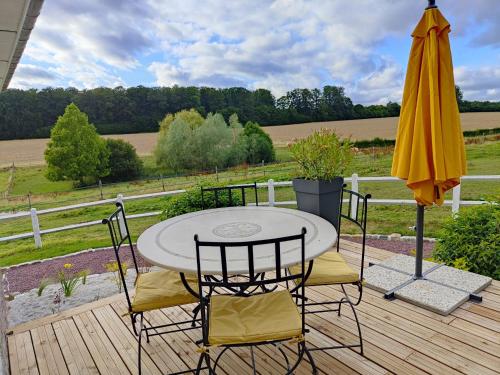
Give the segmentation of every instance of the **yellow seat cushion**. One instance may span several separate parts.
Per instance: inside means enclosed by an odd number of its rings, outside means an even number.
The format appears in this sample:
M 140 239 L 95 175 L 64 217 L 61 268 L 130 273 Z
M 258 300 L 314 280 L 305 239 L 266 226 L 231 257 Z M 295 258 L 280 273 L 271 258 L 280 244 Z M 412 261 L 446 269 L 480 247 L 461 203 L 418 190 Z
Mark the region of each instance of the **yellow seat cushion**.
M 313 268 L 305 284 L 306 286 L 338 284 L 343 283 L 350 283 L 359 281 L 359 274 L 348 265 L 340 253 L 331 251 L 329 251 L 314 260 L 313 264 Z M 297 265 L 290 268 L 291 274 L 300 273 L 300 265 Z
M 162 308 L 197 302 L 199 300 L 191 294 L 185 287 L 178 272 L 167 270 L 144 273 L 139 274 L 136 283 L 135 295 L 132 302 L 132 312 L 142 312 Z M 190 275 L 186 275 L 186 280 L 194 291 L 197 291 L 197 277 Z
M 288 290 L 284 290 L 246 297 L 241 297 L 225 295 L 212 296 L 210 300 L 209 333 L 209 345 L 224 345 L 252 343 L 286 339 L 298 337 L 302 332 L 302 323 L 300 314 Z

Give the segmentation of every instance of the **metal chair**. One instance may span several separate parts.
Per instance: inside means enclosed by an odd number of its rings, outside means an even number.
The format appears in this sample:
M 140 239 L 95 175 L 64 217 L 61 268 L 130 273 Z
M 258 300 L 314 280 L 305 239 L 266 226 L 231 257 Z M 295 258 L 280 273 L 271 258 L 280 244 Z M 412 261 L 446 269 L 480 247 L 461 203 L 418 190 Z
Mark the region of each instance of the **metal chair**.
M 254 189 L 255 205 L 259 205 L 258 201 L 257 184 L 256 182 L 250 184 L 230 185 L 222 187 L 201 187 L 202 209 L 239 206 L 246 206 L 247 202 L 246 191 L 248 189 Z M 213 193 L 213 200 L 208 201 L 207 193 Z
M 215 374 L 221 356 L 230 348 L 250 346 L 254 375 L 256 372 L 253 346 L 274 345 L 285 358 L 287 369 L 286 374 L 292 374 L 306 353 L 315 375 L 317 371 L 315 363 L 306 346 L 305 337 L 306 332 L 305 323 L 304 286 L 297 288 L 296 295 L 302 301 L 298 310 L 289 289 L 252 294 L 210 294 L 216 288 L 242 290 L 290 281 L 304 279 L 305 271 L 305 227 L 299 235 L 264 240 L 241 242 L 208 242 L 200 240 L 195 234 L 195 240 L 202 325 L 201 355 L 198 364 L 197 374 L 200 373 L 204 360 L 211 374 Z M 281 268 L 282 244 L 290 241 L 300 242 L 301 256 L 302 260 L 298 272 L 288 274 Z M 246 249 L 246 256 L 242 255 L 248 265 L 248 277 L 242 281 L 236 280 L 228 273 L 227 253 L 235 248 Z M 275 266 L 275 274 L 267 278 L 260 278 L 254 269 L 255 257 L 263 246 L 274 250 Z M 222 274 L 220 278 L 204 278 L 202 267 L 204 263 L 202 254 L 204 251 L 220 253 L 220 261 Z M 277 343 L 290 340 L 297 343 L 298 357 L 292 367 L 286 354 Z M 210 350 L 214 347 L 223 348 L 211 364 Z
M 197 291 L 197 280 L 195 276 L 185 276 L 185 280 L 181 280 L 181 276 L 177 272 L 166 270 L 156 272 L 140 273 L 134 248 L 131 239 L 124 209 L 122 203 L 116 203 L 117 209 L 109 218 L 103 219 L 102 223 L 108 226 L 118 266 L 118 270 L 128 306 L 128 312 L 132 321 L 133 332 L 138 338 L 138 371 L 141 375 L 141 362 L 142 340 L 143 333 L 145 333 L 147 342 L 154 336 L 200 328 L 200 318 L 156 326 L 151 325 L 144 317 L 144 313 L 153 310 L 198 302 L 199 299 L 187 291 L 183 282 L 187 282 Z M 135 294 L 132 298 L 128 289 L 123 268 L 123 253 L 126 249 L 130 251 L 134 268 L 136 272 L 135 289 Z M 190 369 L 175 374 L 179 374 L 194 371 Z M 190 327 L 180 328 L 180 327 L 188 324 Z
M 361 329 L 358 317 L 355 308 L 361 302 L 363 289 L 363 275 L 365 252 L 366 230 L 368 201 L 371 197 L 370 193 L 364 196 L 359 193 L 346 189 L 344 184 L 341 196 L 341 205 L 338 232 L 338 236 L 336 252 L 328 252 L 313 260 L 312 270 L 306 280 L 305 284 L 308 288 L 316 286 L 335 285 L 340 285 L 344 296 L 339 300 L 331 301 L 309 302 L 305 305 L 309 307 L 314 306 L 335 305 L 335 307 L 312 310 L 305 312 L 316 314 L 330 312 L 336 312 L 340 317 L 342 304 L 348 304 L 352 310 L 356 322 L 358 333 L 359 343 L 353 344 L 347 344 L 324 347 L 317 347 L 310 350 L 325 350 L 343 348 L 350 348 L 359 347 L 361 356 L 363 354 L 363 345 Z M 359 273 L 355 271 L 349 266 L 340 253 L 340 231 L 342 219 L 345 219 L 356 225 L 362 231 L 362 247 L 360 269 Z M 346 291 L 345 286 L 350 284 L 357 286 L 358 292 L 357 298 L 353 301 Z M 295 272 L 299 266 L 290 267 L 290 272 Z M 347 195 L 348 206 L 344 205 L 344 199 Z

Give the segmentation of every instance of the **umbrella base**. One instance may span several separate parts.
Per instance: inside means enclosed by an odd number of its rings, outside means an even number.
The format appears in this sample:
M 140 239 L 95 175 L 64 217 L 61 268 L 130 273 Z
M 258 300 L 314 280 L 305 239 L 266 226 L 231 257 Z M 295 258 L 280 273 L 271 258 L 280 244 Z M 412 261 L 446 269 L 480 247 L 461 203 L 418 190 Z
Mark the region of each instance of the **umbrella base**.
M 480 291 L 491 283 L 491 278 L 423 260 L 421 277 L 416 277 L 414 272 L 415 258 L 410 256 L 402 255 L 396 255 L 386 260 L 367 268 L 364 273 L 364 277 L 367 287 L 382 292 L 384 297 L 390 300 L 396 298 L 404 300 L 443 315 L 447 315 L 462 303 L 469 300 L 477 302 L 481 301 Z
M 461 292 L 469 293 L 469 300 L 481 302 L 483 297 L 475 293 L 471 293 L 464 289 L 458 288 L 450 285 L 426 278 L 425 275 L 429 273 L 434 271 L 442 266 L 442 264 L 438 264 L 425 272 L 419 277 L 415 275 L 407 281 L 384 293 L 384 298 L 390 300 L 396 299 L 395 293 L 399 290 L 413 283 L 417 280 L 423 280 Z M 385 266 L 381 264 L 381 267 L 399 272 L 402 272 L 391 267 Z

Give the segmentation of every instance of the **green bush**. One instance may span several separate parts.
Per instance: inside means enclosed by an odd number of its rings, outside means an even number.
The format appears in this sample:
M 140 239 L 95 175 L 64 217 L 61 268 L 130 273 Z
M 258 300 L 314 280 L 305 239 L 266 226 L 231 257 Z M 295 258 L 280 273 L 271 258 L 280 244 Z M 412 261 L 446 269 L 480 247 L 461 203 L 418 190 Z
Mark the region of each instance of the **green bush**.
M 338 176 L 342 176 L 345 170 L 352 160 L 353 156 L 352 145 L 349 139 L 340 140 L 333 130 L 322 129 L 314 132 L 306 138 L 300 139 L 289 147 L 293 158 L 298 163 L 298 176 L 308 180 L 319 180 L 330 181 Z
M 270 137 L 257 123 L 251 122 L 247 122 L 244 127 L 243 136 L 246 137 L 247 149 L 247 162 L 250 164 L 256 164 L 262 162 L 270 162 L 275 161 L 276 157 L 274 147 Z
M 456 215 L 446 221 L 438 237 L 438 241 L 433 254 L 434 258 L 451 266 L 455 266 L 459 265 L 461 269 L 467 269 L 472 272 L 492 277 L 496 279 L 500 279 L 500 205 L 496 204 L 484 204 L 471 208 L 463 209 Z
M 129 143 L 122 140 L 112 139 L 107 139 L 106 143 L 109 153 L 109 167 L 110 171 L 108 176 L 104 180 L 113 182 L 118 181 L 124 181 L 131 180 L 140 176 L 143 169 L 143 164 L 141 160 L 138 156 L 134 147 Z
M 246 160 L 246 145 L 240 135 L 244 130 L 234 114 L 229 127 L 221 114 L 209 114 L 205 120 L 193 111 L 184 111 L 184 115 L 176 114 L 173 118 L 165 118 L 159 136 L 155 154 L 157 164 L 161 169 L 179 172 L 190 170 L 212 170 L 216 167 L 223 168 L 240 164 Z M 200 124 L 200 117 L 203 122 Z
M 201 185 L 196 186 L 196 187 L 186 191 L 186 193 L 181 194 L 170 197 L 168 197 L 163 211 L 161 217 L 162 220 L 187 213 L 203 210 L 201 191 Z M 216 206 L 213 192 L 204 192 L 205 204 L 205 208 L 215 208 Z M 219 205 L 221 207 L 225 207 L 229 206 L 229 197 L 227 192 L 223 191 L 218 191 Z M 232 194 L 232 199 L 233 205 L 241 205 L 242 200 L 238 193 L 233 191 Z

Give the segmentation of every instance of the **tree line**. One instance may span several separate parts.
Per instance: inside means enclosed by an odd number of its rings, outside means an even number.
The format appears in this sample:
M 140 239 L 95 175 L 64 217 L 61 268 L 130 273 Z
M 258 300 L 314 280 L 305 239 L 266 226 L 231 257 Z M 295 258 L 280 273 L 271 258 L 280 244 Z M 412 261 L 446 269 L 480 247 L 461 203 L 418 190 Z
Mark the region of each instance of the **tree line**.
M 321 89 L 295 89 L 276 99 L 269 90 L 259 89 L 252 91 L 241 87 L 223 88 L 199 87 L 149 87 L 139 86 L 127 88 L 120 87 L 79 90 L 72 88 L 53 88 L 21 90 L 10 89 L 0 93 L 0 139 L 39 138 L 49 137 L 51 128 L 68 104 L 74 103 L 84 112 L 88 114 L 89 121 L 94 124 L 100 134 L 114 134 L 158 131 L 160 122 L 166 113 L 175 113 L 184 109 L 195 108 L 203 117 L 210 113 L 220 113 L 227 122 L 231 114 L 236 113 L 242 124 L 251 121 L 264 126 L 307 122 L 399 116 L 400 104 L 390 102 L 385 105 L 354 105 L 342 87 L 326 86 Z M 500 102 L 465 102 L 460 96 L 459 103 L 461 111 L 500 111 Z

